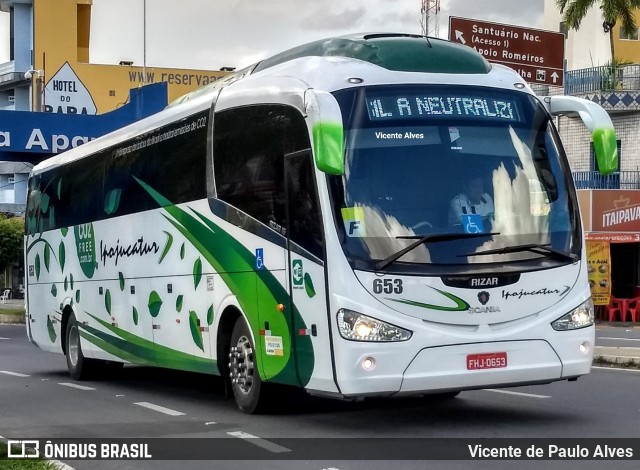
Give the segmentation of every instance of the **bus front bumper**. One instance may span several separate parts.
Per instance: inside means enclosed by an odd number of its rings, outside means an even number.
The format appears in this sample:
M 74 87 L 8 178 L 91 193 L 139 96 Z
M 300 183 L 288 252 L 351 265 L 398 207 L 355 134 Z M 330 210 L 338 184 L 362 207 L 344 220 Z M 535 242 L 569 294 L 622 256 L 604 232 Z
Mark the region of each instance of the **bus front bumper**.
M 571 343 L 572 354 L 566 354 L 568 345 L 562 344 L 558 352 L 545 340 L 526 340 L 465 344 L 422 348 L 408 363 L 390 355 L 359 355 L 350 365 L 348 373 L 338 375 L 342 395 L 347 397 L 362 396 L 428 393 L 442 391 L 479 389 L 488 387 L 520 385 L 551 382 L 589 373 L 592 360 L 592 348 L 580 352 L 574 337 Z M 375 362 L 375 368 L 367 370 L 362 366 L 368 358 Z

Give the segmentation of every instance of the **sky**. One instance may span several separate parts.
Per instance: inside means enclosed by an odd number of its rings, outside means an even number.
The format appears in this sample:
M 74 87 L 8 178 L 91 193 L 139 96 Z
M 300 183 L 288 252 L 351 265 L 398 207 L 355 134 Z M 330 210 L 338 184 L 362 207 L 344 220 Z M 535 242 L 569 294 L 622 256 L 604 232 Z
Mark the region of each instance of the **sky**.
M 224 66 L 242 68 L 282 51 L 310 41 L 344 34 L 366 32 L 388 32 L 421 33 L 421 0 L 178 0 L 146 0 L 146 16 L 144 0 L 93 0 L 90 58 L 90 62 L 98 64 L 116 64 L 122 60 L 133 60 L 135 65 L 216 70 Z M 544 0 L 442 0 L 439 21 L 440 37 L 447 37 L 449 15 L 535 28 L 542 26 Z M 8 15 L 3 13 L 0 17 L 0 39 L 0 59 L 0 63 L 8 61 Z

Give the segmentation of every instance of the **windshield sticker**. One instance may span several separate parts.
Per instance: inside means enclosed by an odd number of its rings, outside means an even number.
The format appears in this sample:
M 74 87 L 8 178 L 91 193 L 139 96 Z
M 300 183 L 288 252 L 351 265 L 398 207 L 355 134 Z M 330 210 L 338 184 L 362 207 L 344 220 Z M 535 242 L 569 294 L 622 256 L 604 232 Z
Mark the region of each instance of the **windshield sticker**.
M 449 133 L 451 145 L 451 149 L 454 150 L 462 150 L 462 148 L 457 141 L 460 137 L 460 133 L 458 128 L 456 127 L 449 127 Z
M 361 207 L 354 207 L 352 208 L 342 208 L 341 211 L 344 225 L 347 236 L 353 238 L 366 237 L 366 227 L 364 217 L 364 209 Z
M 483 220 L 482 216 L 478 214 L 467 214 L 462 216 L 462 226 L 465 233 L 471 233 L 469 234 L 478 233 L 483 233 L 485 232 Z

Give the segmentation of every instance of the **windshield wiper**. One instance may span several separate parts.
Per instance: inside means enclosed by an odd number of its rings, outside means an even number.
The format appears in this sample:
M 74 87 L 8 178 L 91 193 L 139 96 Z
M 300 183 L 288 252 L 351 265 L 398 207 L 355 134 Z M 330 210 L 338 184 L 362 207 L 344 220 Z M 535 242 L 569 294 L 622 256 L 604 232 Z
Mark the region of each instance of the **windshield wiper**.
M 423 235 L 401 236 L 397 236 L 396 239 L 415 239 L 416 241 L 408 246 L 377 263 L 375 266 L 376 271 L 380 270 L 397 260 L 417 247 L 427 242 L 440 242 L 453 240 L 483 237 L 487 237 L 501 234 L 497 232 L 490 232 L 488 233 L 455 233 L 435 234 Z
M 565 261 L 575 262 L 578 260 L 578 256 L 573 253 L 567 253 L 550 248 L 550 244 L 526 244 L 520 245 L 510 246 L 473 253 L 458 255 L 460 257 L 489 255 L 494 254 L 503 254 L 529 251 L 536 254 L 553 257 L 560 260 Z

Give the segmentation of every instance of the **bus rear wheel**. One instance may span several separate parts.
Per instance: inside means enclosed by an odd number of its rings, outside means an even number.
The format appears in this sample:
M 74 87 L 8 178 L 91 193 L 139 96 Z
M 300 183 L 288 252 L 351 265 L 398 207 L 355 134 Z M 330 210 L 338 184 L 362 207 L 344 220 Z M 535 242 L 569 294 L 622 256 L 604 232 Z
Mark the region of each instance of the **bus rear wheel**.
M 246 413 L 257 413 L 264 410 L 265 400 L 265 385 L 260 378 L 257 366 L 257 358 L 255 346 L 252 340 L 249 328 L 241 316 L 236 322 L 232 332 L 229 355 L 229 373 L 233 394 L 238 407 Z
M 88 379 L 95 368 L 95 364 L 93 360 L 84 357 L 81 347 L 79 327 L 73 312 L 68 319 L 65 335 L 65 342 L 66 360 L 70 376 L 75 380 L 84 380 Z

